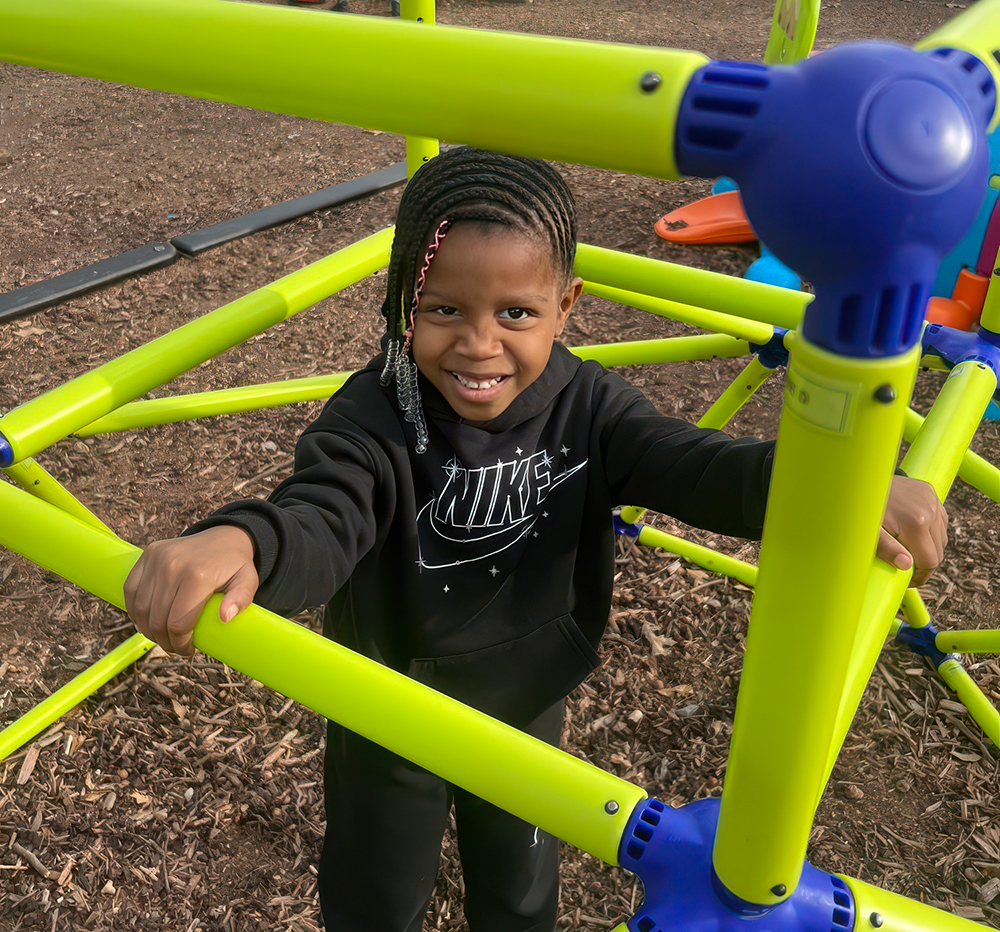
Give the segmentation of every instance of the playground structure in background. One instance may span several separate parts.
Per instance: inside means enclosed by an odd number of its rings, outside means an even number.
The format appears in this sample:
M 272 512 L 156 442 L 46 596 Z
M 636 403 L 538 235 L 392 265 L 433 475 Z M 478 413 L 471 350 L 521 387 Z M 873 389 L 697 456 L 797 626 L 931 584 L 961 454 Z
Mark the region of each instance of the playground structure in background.
M 778 0 L 768 57 L 775 67 L 708 60 L 697 53 L 465 30 L 434 25 L 433 0 L 402 0 L 403 22 L 358 16 L 320 17 L 282 7 L 195 0 L 149 5 L 136 0 L 50 0 L 38 11 L 15 0 L 0 0 L 0 60 L 406 134 L 409 172 L 437 152 L 436 138 L 661 177 L 734 177 L 763 239 L 815 286 L 816 296 L 581 244 L 576 267 L 589 293 L 711 331 L 707 334 L 575 348 L 577 355 L 613 366 L 751 355 L 747 366 L 700 421 L 722 427 L 777 366 L 789 366 L 759 568 L 638 524 L 640 509 L 625 506 L 617 517 L 620 531 L 756 587 L 724 795 L 673 810 L 630 785 L 255 606 L 224 626 L 213 598 L 195 629 L 195 645 L 208 654 L 642 880 L 646 901 L 616 932 L 749 929 L 771 932 L 844 932 L 875 929 L 945 932 L 979 928 L 975 923 L 807 864 L 804 853 L 815 810 L 886 637 L 893 634 L 932 660 L 994 743 L 1000 745 L 1000 717 L 949 651 L 1000 651 L 1000 632 L 937 632 L 906 572 L 872 558 L 901 434 L 911 442 L 902 467 L 944 498 L 957 475 L 1000 502 L 1000 471 L 968 450 L 1000 373 L 1000 287 L 987 288 L 978 332 L 922 323 L 941 258 L 978 223 L 989 164 L 987 133 L 996 123 L 1000 0 L 983 0 L 920 44 L 921 53 L 878 44 L 842 47 L 795 66 L 810 46 L 819 4 Z M 0 482 L 0 543 L 121 608 L 123 580 L 139 556 L 33 459 L 66 436 L 109 432 L 320 397 L 335 391 L 347 374 L 145 401 L 143 394 L 382 268 L 387 261 L 392 230 L 374 234 L 19 406 L 0 419 L 0 464 L 15 484 Z M 138 634 L 0 734 L 1 759 L 153 646 Z M 951 371 L 926 420 L 906 406 L 920 364 Z M 440 87 L 433 110 L 423 105 L 419 83 L 406 78 L 434 60 Z M 840 200 L 815 183 L 808 166 L 822 164 L 823 176 Z M 853 201 L 880 224 L 858 227 Z M 497 86 L 496 74 L 519 74 L 518 86 Z M 355 88 L 353 96 L 326 94 L 330 86 Z

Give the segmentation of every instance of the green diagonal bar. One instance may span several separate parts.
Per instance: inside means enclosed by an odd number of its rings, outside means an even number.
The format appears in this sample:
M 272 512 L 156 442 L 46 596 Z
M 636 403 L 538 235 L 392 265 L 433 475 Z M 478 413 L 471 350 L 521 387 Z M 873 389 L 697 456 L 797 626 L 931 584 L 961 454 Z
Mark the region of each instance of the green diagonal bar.
M 195 632 L 195 645 L 206 653 L 321 714 L 441 775 L 454 783 L 611 864 L 616 864 L 620 838 L 633 808 L 646 795 L 641 789 L 388 669 L 306 629 L 253 605 L 227 625 L 218 619 L 219 595 L 203 611 Z M 68 514 L 8 483 L 0 481 L 0 544 L 117 606 L 124 607 L 123 583 L 141 550 Z
M 14 464 L 34 454 L 139 396 L 374 272 L 386 263 L 393 232 L 388 228 L 203 316 L 22 405 L 0 419 L 0 433 L 12 447 Z

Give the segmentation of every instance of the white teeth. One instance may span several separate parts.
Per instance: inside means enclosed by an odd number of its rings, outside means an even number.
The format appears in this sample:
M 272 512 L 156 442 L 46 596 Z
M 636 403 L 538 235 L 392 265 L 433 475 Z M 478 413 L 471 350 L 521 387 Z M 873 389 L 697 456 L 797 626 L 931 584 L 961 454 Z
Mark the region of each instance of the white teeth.
M 499 383 L 502 377 L 497 377 L 487 380 L 479 382 L 467 379 L 457 373 L 452 373 L 463 386 L 478 390 L 489 388 Z

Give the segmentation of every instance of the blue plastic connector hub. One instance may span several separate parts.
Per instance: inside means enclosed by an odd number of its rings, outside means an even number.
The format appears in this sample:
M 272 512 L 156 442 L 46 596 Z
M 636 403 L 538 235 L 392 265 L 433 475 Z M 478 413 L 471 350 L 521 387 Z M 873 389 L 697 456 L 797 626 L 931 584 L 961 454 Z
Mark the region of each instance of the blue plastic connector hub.
M 2 434 L 0 434 L 0 468 L 6 468 L 12 466 L 14 462 L 14 453 L 10 444 Z
M 757 344 L 751 343 L 750 347 L 757 356 L 759 362 L 768 368 L 773 370 L 779 367 L 787 367 L 789 355 L 784 343 L 785 336 L 788 332 L 786 328 L 775 327 L 772 337 L 764 344 Z
M 944 360 L 951 368 L 968 361 L 980 363 L 990 367 L 1000 383 L 1000 348 L 997 344 L 996 335 L 984 329 L 974 332 L 962 331 L 939 324 L 928 324 L 921 337 L 923 354 L 936 356 Z
M 816 298 L 806 311 L 801 332 L 810 341 L 830 351 L 853 357 L 880 357 L 904 353 L 919 340 L 925 307 L 941 256 L 957 243 L 974 220 L 987 188 L 988 154 L 985 131 L 997 99 L 987 66 L 968 53 L 942 49 L 928 56 L 900 46 L 878 43 L 842 45 L 793 66 L 775 68 L 738 62 L 713 62 L 696 72 L 680 106 L 676 139 L 676 162 L 681 173 L 709 177 L 726 174 L 737 180 L 753 228 L 776 255 L 815 287 Z
M 843 880 L 805 863 L 799 884 L 788 898 L 774 907 L 749 904 L 727 891 L 713 871 L 712 854 L 721 801 L 713 798 L 699 801 L 675 810 L 652 798 L 637 805 L 624 832 L 619 853 L 619 864 L 638 876 L 644 885 L 645 899 L 641 908 L 626 924 L 630 932 L 849 932 L 854 928 L 855 908 L 853 897 Z
M 638 538 L 642 528 L 640 521 L 633 524 L 626 523 L 620 516 L 620 511 L 616 508 L 613 512 L 613 526 L 616 533 L 629 538 Z
M 906 646 L 915 653 L 929 659 L 936 669 L 947 659 L 957 659 L 957 655 L 945 653 L 937 648 L 936 641 L 938 631 L 932 623 L 921 627 L 913 627 L 902 621 L 895 637 L 895 641 Z

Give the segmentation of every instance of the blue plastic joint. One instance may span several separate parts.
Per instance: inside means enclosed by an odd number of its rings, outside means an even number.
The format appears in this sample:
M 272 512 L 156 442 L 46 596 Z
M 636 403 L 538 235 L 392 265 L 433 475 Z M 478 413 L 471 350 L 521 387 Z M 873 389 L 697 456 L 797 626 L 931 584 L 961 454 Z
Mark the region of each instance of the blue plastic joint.
M 616 533 L 629 538 L 638 538 L 643 526 L 641 522 L 637 522 L 630 524 L 624 521 L 620 516 L 620 509 L 613 510 L 613 526 Z
M 7 468 L 14 465 L 14 452 L 12 446 L 2 434 L 0 434 L 0 468 Z
M 780 259 L 813 285 L 817 297 L 806 310 L 801 333 L 811 342 L 840 355 L 867 358 L 897 355 L 913 347 L 919 339 L 925 306 L 941 257 L 956 244 L 974 221 L 988 185 L 988 149 L 984 132 L 996 102 L 996 91 L 986 66 L 969 53 L 941 49 L 928 56 L 900 46 L 881 43 L 858 43 L 836 47 L 795 65 L 775 68 L 740 62 L 713 61 L 695 73 L 681 103 L 676 134 L 676 162 L 681 173 L 709 177 L 728 174 L 738 182 L 747 212 L 756 232 Z
M 775 326 L 773 336 L 764 344 L 750 343 L 750 347 L 757 356 L 759 362 L 763 365 L 772 370 L 782 367 L 787 367 L 789 354 L 784 344 L 784 339 L 789 330 Z
M 939 632 L 932 623 L 921 627 L 913 627 L 902 621 L 895 637 L 896 642 L 906 646 L 915 653 L 929 659 L 936 669 L 947 659 L 959 659 L 956 654 L 947 654 L 938 649 L 936 645 L 936 638 Z
M 994 373 L 1000 383 L 1000 348 L 998 335 L 982 328 L 977 332 L 966 332 L 938 324 L 928 324 L 923 333 L 921 340 L 923 354 L 940 357 L 952 368 L 963 362 L 974 362 L 988 366 Z
M 717 827 L 720 803 L 718 799 L 704 799 L 675 810 L 652 798 L 637 805 L 623 834 L 618 863 L 638 876 L 644 887 L 646 897 L 640 910 L 625 924 L 631 932 L 822 932 L 849 932 L 854 928 L 855 906 L 852 894 L 843 880 L 805 863 L 799 884 L 788 898 L 773 907 L 747 903 L 729 892 L 716 876 L 712 864 L 712 851 Z M 795 878 L 774 878 L 791 888 Z

